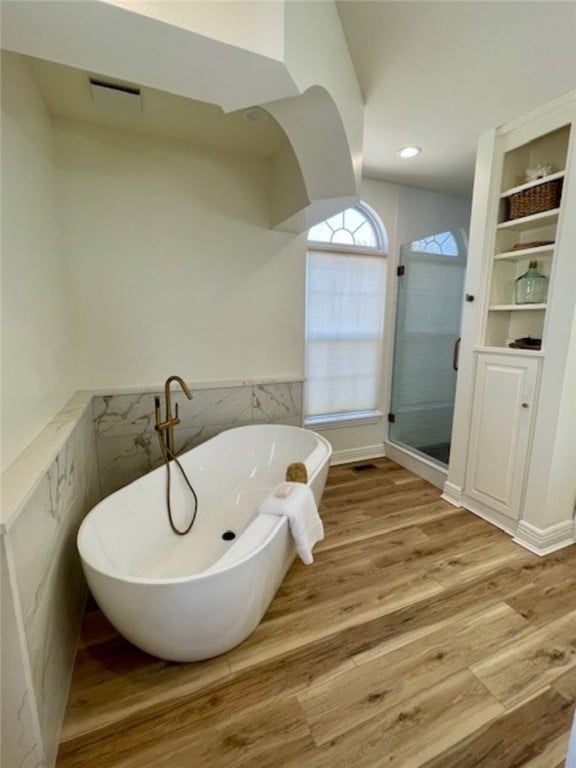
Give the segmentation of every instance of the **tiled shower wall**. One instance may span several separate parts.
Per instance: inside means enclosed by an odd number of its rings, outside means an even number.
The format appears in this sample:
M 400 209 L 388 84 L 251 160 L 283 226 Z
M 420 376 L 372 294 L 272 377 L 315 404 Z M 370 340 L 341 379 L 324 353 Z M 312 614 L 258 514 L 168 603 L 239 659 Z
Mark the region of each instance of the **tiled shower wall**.
M 274 423 L 300 426 L 302 422 L 302 382 L 286 382 L 194 390 L 191 402 L 175 385 L 172 395 L 173 406 L 178 403 L 181 422 L 175 430 L 176 451 L 180 452 L 194 447 L 228 428 L 256 423 Z M 155 396 L 159 395 L 164 419 L 164 392 L 158 392 L 94 396 L 93 411 L 100 479 L 103 494 L 107 495 L 161 464 L 161 450 L 155 430 L 154 405 Z

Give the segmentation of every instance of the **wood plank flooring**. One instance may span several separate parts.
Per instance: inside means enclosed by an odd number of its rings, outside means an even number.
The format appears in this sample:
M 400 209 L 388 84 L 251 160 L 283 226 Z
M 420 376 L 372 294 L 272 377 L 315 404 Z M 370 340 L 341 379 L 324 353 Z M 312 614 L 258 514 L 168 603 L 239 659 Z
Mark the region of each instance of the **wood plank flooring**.
M 58 768 L 381 768 L 559 768 L 563 766 L 576 697 L 576 546 L 541 559 L 514 544 L 508 536 L 468 512 L 443 503 L 438 490 L 387 459 L 378 459 L 373 469 L 354 472 L 354 464 L 331 468 L 321 510 L 327 537 L 315 550 L 315 562 L 311 567 L 295 562 L 261 625 L 247 641 L 227 654 L 204 663 L 172 664 L 149 657 L 120 638 L 97 610 L 86 614 L 58 759 Z

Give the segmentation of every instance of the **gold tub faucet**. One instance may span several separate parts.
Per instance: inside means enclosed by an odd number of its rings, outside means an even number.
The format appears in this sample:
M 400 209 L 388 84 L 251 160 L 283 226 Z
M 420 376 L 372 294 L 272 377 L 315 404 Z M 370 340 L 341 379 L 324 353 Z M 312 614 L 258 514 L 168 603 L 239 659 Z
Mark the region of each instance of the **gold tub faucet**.
M 164 444 L 169 458 L 174 457 L 174 427 L 181 423 L 178 414 L 178 403 L 175 404 L 175 416 L 172 415 L 171 394 L 171 382 L 177 382 L 188 399 L 192 399 L 193 395 L 185 381 L 180 376 L 172 375 L 166 380 L 164 389 L 165 393 L 165 403 L 166 411 L 165 420 L 161 422 L 160 402 L 160 398 L 156 397 L 155 402 L 155 428 Z

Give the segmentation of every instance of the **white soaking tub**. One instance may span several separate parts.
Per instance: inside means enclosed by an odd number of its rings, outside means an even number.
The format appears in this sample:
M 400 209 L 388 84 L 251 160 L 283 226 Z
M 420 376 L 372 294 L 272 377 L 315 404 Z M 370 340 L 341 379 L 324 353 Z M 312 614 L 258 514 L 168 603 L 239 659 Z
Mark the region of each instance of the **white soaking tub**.
M 78 547 L 88 584 L 102 611 L 121 634 L 139 648 L 163 659 L 175 661 L 196 661 L 222 654 L 244 640 L 258 625 L 296 555 L 286 518 L 257 514 L 257 506 L 284 478 L 286 467 L 293 462 L 305 462 L 309 483 L 318 505 L 323 492 L 332 448 L 322 436 L 301 428 L 276 425 L 253 425 L 228 430 L 178 457 L 198 495 L 198 513 L 193 529 L 185 536 L 176 536 L 169 526 L 165 500 L 167 467 L 162 466 L 101 501 L 85 518 L 78 533 Z M 172 507 L 176 525 L 183 529 L 189 520 L 193 501 L 176 466 L 172 466 Z M 233 541 L 223 540 L 222 535 L 229 530 L 236 535 Z

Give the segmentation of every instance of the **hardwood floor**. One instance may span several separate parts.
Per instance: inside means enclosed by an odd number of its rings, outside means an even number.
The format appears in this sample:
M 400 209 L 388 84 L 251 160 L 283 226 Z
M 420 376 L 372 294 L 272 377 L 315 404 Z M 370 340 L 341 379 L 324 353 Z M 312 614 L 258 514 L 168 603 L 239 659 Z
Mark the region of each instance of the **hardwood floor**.
M 441 501 L 438 490 L 388 460 L 380 458 L 374 468 L 355 473 L 353 464 L 331 469 L 321 509 L 327 537 L 315 550 L 314 565 L 294 564 L 261 625 L 249 639 L 228 654 L 206 662 L 180 665 L 162 662 L 139 651 L 118 636 L 98 611 L 86 614 L 58 760 L 58 768 L 373 768 L 382 766 L 440 768 L 558 768 L 563 765 L 576 695 L 576 546 L 541 559 L 514 544 L 509 537 L 478 518 Z

